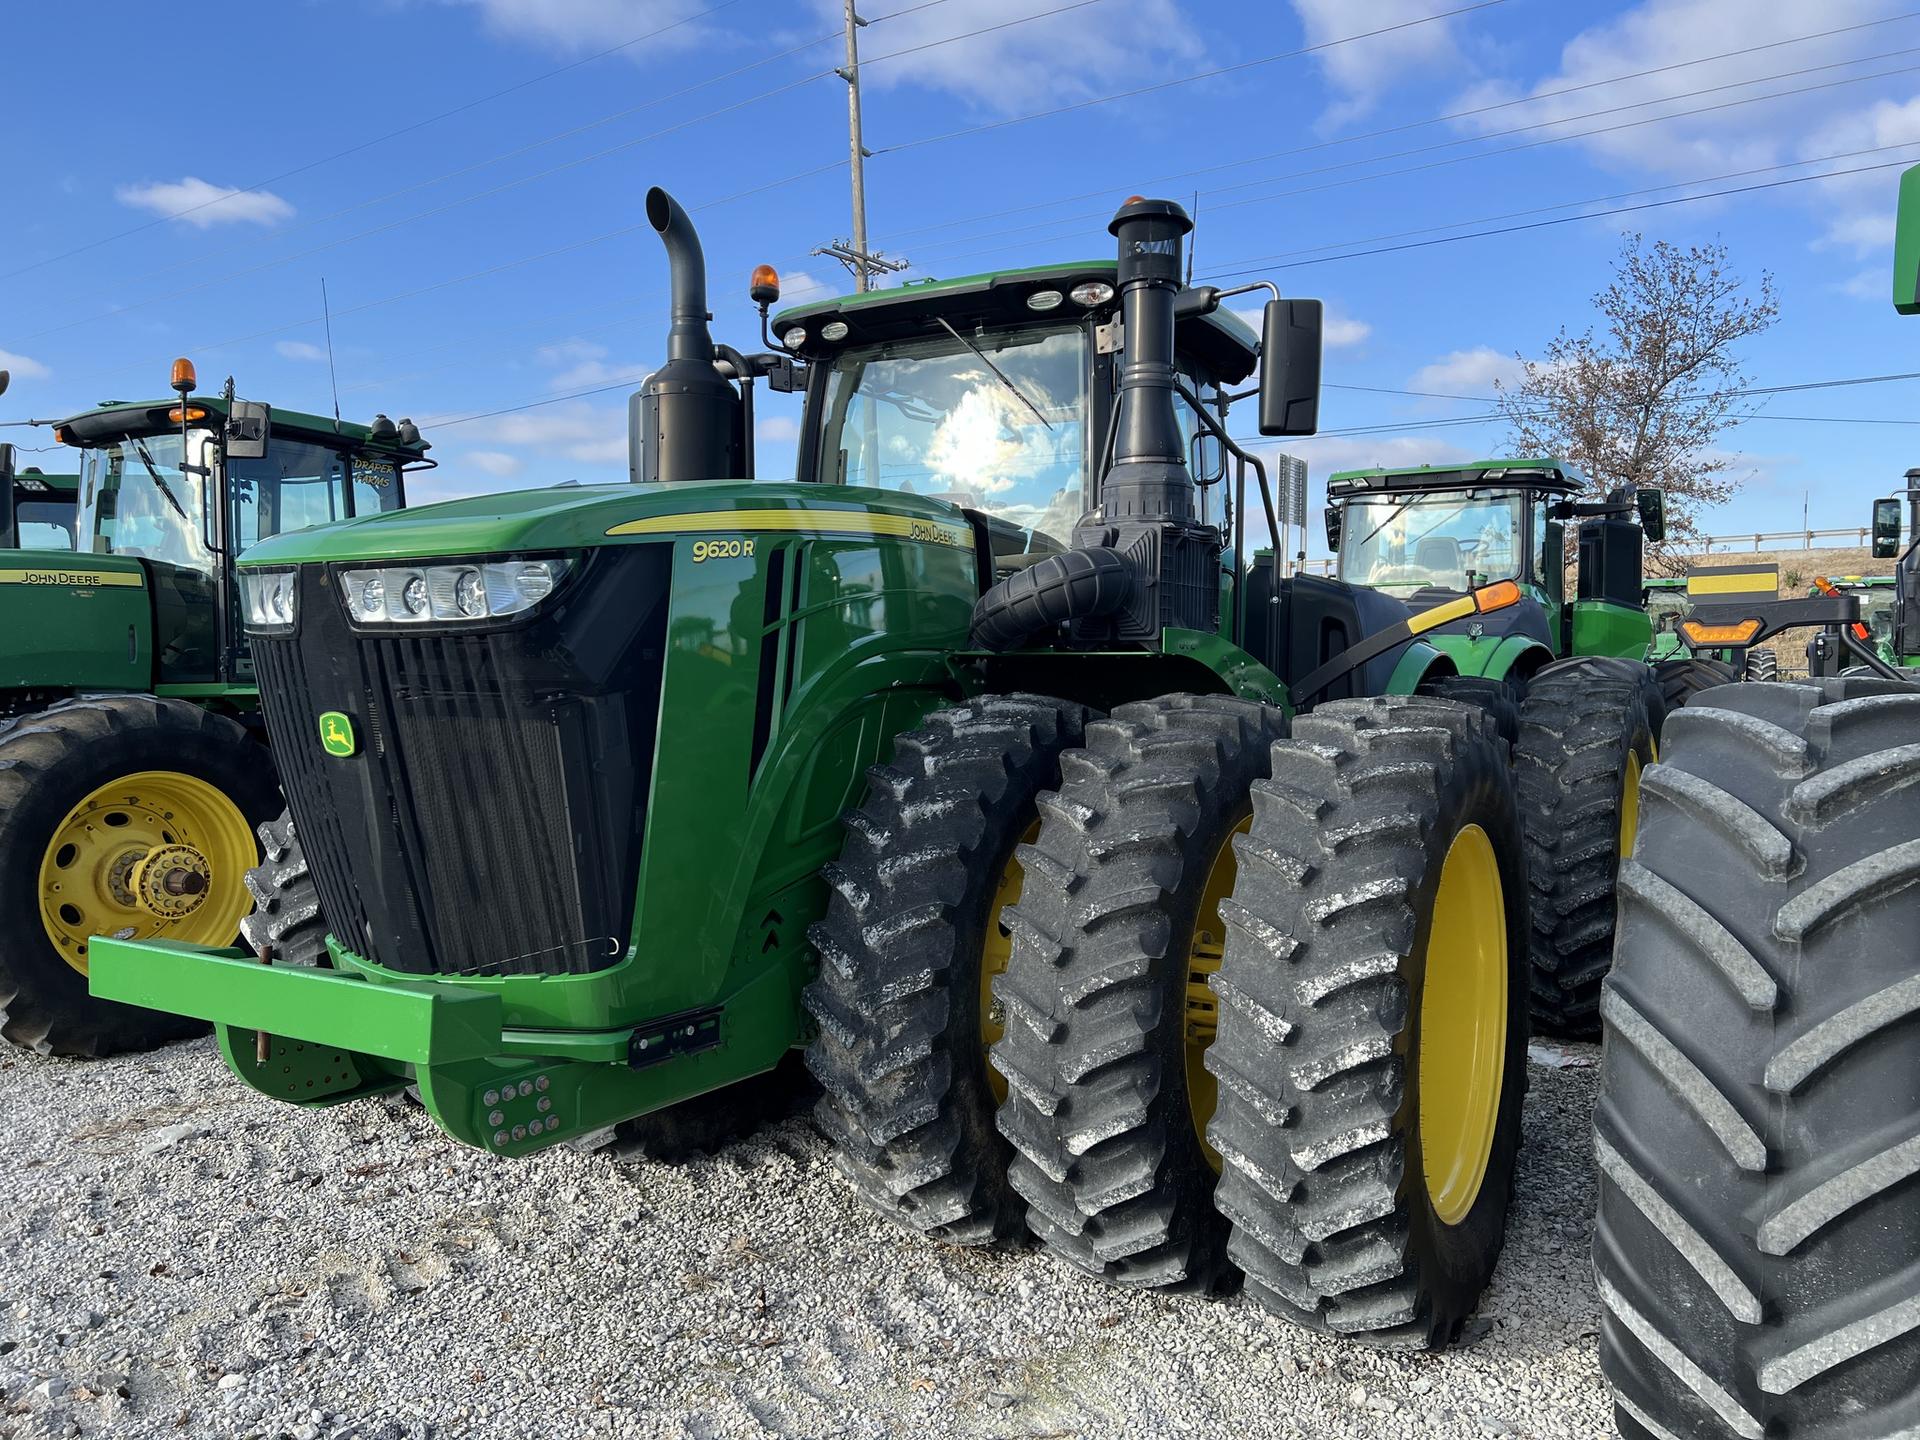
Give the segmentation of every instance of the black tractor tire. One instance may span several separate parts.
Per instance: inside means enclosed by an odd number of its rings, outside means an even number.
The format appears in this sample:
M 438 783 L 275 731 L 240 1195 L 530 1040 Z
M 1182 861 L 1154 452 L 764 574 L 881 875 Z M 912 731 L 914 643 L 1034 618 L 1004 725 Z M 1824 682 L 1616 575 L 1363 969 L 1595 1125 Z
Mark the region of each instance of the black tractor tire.
M 262 850 L 262 863 L 247 872 L 245 882 L 255 908 L 240 923 L 243 942 L 258 955 L 264 947 L 272 964 L 330 967 L 331 959 L 325 943 L 327 932 L 317 888 L 309 870 L 290 813 L 283 811 L 277 819 L 260 824 L 256 830 Z
M 1024 1205 L 1007 1181 L 1010 1151 L 993 1124 L 998 1099 L 986 1054 L 991 1017 L 982 999 L 986 947 L 1005 939 L 999 920 L 1011 887 L 1014 848 L 1038 821 L 1037 796 L 1059 783 L 1061 753 L 1081 743 L 1090 713 L 1078 703 L 1013 693 L 981 698 L 929 714 L 919 728 L 897 737 L 892 762 L 870 768 L 867 800 L 844 818 L 847 836 L 841 858 L 822 871 L 830 889 L 828 914 L 809 931 L 821 965 L 802 998 L 818 1029 L 807 1051 L 807 1066 L 823 1089 L 815 1121 L 836 1146 L 838 1166 L 873 1210 L 909 1230 L 954 1245 L 989 1245 L 1022 1239 Z
M 1763 647 L 1749 650 L 1745 656 L 1744 679 L 1750 682 L 1767 683 L 1780 679 L 1778 654 L 1772 649 Z
M 1174 695 L 1127 704 L 1087 728 L 1085 748 L 1063 755 L 1059 792 L 1043 797 L 1040 833 L 1022 852 L 1028 885 L 1010 921 L 1014 954 L 996 990 L 1008 1016 L 1004 1036 L 992 1054 L 1009 1090 L 997 1123 L 1016 1150 L 1011 1181 L 1028 1202 L 1027 1224 L 1052 1252 L 1082 1269 L 1123 1286 L 1213 1293 L 1239 1282 L 1225 1258 L 1225 1228 L 1212 1204 L 1217 1171 L 1202 1139 L 1214 1088 L 1205 1069 L 1189 1070 L 1190 1048 L 1206 1034 L 1187 1004 L 1197 966 L 1216 967 L 1225 936 L 1216 896 L 1211 915 L 1203 904 L 1217 861 L 1232 865 L 1231 837 L 1251 818 L 1250 785 L 1268 772 L 1273 741 L 1285 733 L 1285 712 L 1256 702 L 1218 695 Z
M 1521 689 L 1514 684 L 1479 676 L 1444 675 L 1422 680 L 1416 691 L 1421 695 L 1450 700 L 1480 708 L 1491 718 L 1501 738 L 1510 748 L 1517 745 L 1519 736 Z
M 1661 725 L 1668 714 L 1685 706 L 1695 694 L 1725 684 L 1739 682 L 1742 677 L 1740 671 L 1729 663 L 1708 657 L 1690 655 L 1658 662 L 1653 666 L 1655 681 L 1661 694 Z
M 0 738 L 0 917 L 0 1035 L 17 1045 L 43 1053 L 91 1057 L 145 1049 L 206 1031 L 198 1020 L 96 999 L 88 991 L 86 975 L 57 948 L 41 921 L 40 870 L 56 832 L 85 797 L 122 776 L 165 771 L 207 783 L 229 800 L 250 829 L 282 808 L 272 763 L 239 723 L 185 701 L 144 695 L 114 695 L 63 701 L 14 724 Z
M 1614 881 L 1620 854 L 1631 842 L 1631 819 L 1638 774 L 1656 759 L 1660 699 L 1650 666 L 1595 656 L 1552 663 L 1534 675 L 1522 708 L 1521 738 L 1515 754 L 1519 798 L 1525 831 L 1532 902 L 1532 1010 L 1535 1026 L 1567 1037 L 1597 1036 L 1601 987 L 1612 956 L 1615 906 Z
M 1221 1090 L 1209 1136 L 1225 1162 L 1216 1202 L 1231 1225 L 1230 1256 L 1245 1272 L 1248 1293 L 1271 1311 L 1320 1332 L 1390 1348 L 1435 1348 L 1453 1341 L 1479 1301 L 1503 1246 L 1519 1145 L 1528 1034 L 1527 894 L 1521 828 L 1506 747 L 1483 711 L 1417 696 L 1331 702 L 1294 721 L 1294 738 L 1274 746 L 1271 778 L 1255 786 L 1253 826 L 1237 843 L 1241 854 L 1224 962 L 1212 982 L 1220 1000 L 1218 1038 L 1206 1056 Z M 1478 1080 L 1477 1139 L 1449 1129 L 1433 1072 Z M 1475 1031 L 1447 1008 L 1477 975 L 1486 1044 L 1460 1055 L 1456 1042 Z M 1482 887 L 1440 882 L 1458 848 Z M 1485 948 L 1465 959 L 1453 946 L 1467 933 L 1486 938 Z M 1426 1173 L 1430 1153 L 1442 1176 L 1437 1186 Z
M 1593 1259 L 1603 1307 L 1599 1352 L 1622 1434 L 1637 1439 L 1883 1440 L 1920 1434 L 1920 949 L 1920 686 L 1838 678 L 1799 684 L 1738 684 L 1703 695 L 1674 717 L 1660 765 L 1647 773 L 1638 844 L 1622 873 L 1617 962 L 1606 987 L 1606 1039 L 1594 1129 L 1601 1181 Z

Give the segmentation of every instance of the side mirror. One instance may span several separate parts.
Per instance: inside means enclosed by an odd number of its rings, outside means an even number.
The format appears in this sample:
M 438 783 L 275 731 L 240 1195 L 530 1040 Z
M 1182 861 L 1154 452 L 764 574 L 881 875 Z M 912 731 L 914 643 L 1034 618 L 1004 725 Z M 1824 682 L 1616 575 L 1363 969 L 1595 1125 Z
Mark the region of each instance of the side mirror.
M 225 452 L 228 459 L 260 459 L 266 455 L 270 431 L 270 407 L 267 403 L 233 400 L 226 428 Z
M 9 443 L 0 443 L 0 548 L 11 549 L 17 547 L 18 537 L 15 522 L 14 476 L 15 472 L 15 447 Z M 0 370 L 0 378 L 7 373 Z
M 1338 555 L 1343 526 L 1343 508 L 1336 505 L 1327 505 L 1324 510 L 1324 526 L 1329 551 Z
M 1636 491 L 1635 500 L 1641 528 L 1646 539 L 1656 542 L 1662 541 L 1665 536 L 1664 503 L 1664 492 L 1657 488 L 1641 488 Z
M 1324 309 L 1322 301 L 1314 299 L 1269 300 L 1264 311 L 1259 390 L 1259 431 L 1265 436 L 1305 436 L 1317 432 Z
M 1899 554 L 1901 526 L 1901 504 L 1898 498 L 1875 499 L 1873 505 L 1871 535 L 1871 554 L 1874 559 L 1894 558 Z
M 0 369 L 0 394 L 4 394 L 10 383 L 10 371 L 4 369 Z

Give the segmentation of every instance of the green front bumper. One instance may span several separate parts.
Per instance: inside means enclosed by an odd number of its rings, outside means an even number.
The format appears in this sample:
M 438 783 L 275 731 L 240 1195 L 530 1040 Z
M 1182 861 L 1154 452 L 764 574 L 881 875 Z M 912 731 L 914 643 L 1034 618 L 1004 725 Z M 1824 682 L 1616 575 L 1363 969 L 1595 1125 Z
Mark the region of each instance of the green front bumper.
M 415 1085 L 432 1118 L 457 1140 L 498 1153 L 522 1155 L 770 1069 L 785 1046 L 726 1044 L 731 1033 L 766 1034 L 772 1008 L 793 1005 L 784 985 L 753 984 L 737 994 L 718 1016 L 719 1044 L 636 1069 L 634 1031 L 530 1031 L 503 1028 L 501 996 L 494 989 L 432 981 L 375 983 L 340 970 L 262 965 L 238 949 L 206 949 L 174 942 L 99 938 L 89 945 L 89 985 L 102 998 L 211 1021 L 225 1062 L 237 1077 L 266 1096 L 319 1107 Z

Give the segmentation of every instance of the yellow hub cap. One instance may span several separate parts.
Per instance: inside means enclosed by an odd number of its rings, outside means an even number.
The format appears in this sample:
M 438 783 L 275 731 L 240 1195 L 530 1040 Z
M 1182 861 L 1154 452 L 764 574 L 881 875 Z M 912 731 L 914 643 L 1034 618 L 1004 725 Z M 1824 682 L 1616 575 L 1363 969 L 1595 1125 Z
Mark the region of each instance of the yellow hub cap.
M 1445 1225 L 1459 1224 L 1472 1209 L 1486 1176 L 1500 1104 L 1507 1033 L 1508 938 L 1502 882 L 1493 845 L 1483 828 L 1469 824 L 1455 836 L 1444 861 L 1433 911 L 1418 1022 L 1418 1119 L 1425 1183 L 1434 1210 Z
M 1003 922 L 1005 910 L 1020 899 L 1024 885 L 1024 868 L 1019 860 L 1017 846 L 1003 868 L 990 901 L 979 969 L 979 1026 L 983 1053 L 1002 1037 L 1005 1027 L 1004 1007 L 992 992 L 993 980 L 1007 969 L 1012 949 L 1012 936 Z M 989 1063 L 987 1068 L 989 1082 L 997 1101 L 1004 1102 L 1006 1095 L 1005 1080 Z M 1036 818 L 1020 838 L 1019 844 L 1031 844 L 1038 836 L 1041 822 Z
M 1238 865 L 1232 842 L 1235 835 L 1248 832 L 1252 817 L 1242 819 L 1223 839 L 1209 869 L 1200 900 L 1189 955 L 1188 978 L 1185 995 L 1185 1065 L 1189 1110 L 1194 1130 L 1216 1174 L 1221 1168 L 1220 1156 L 1207 1140 L 1206 1129 L 1218 1102 L 1217 1079 L 1205 1068 L 1203 1056 L 1216 1034 L 1218 1016 L 1217 999 L 1207 981 L 1221 967 L 1227 931 L 1220 906 L 1233 891 Z
M 96 935 L 144 939 L 157 937 L 197 944 L 230 944 L 249 905 L 243 872 L 259 859 L 251 828 L 237 806 L 216 786 L 179 772 L 149 771 L 124 776 L 89 793 L 60 821 L 44 851 L 38 875 L 41 919 L 49 939 L 68 965 L 85 975 L 88 943 Z

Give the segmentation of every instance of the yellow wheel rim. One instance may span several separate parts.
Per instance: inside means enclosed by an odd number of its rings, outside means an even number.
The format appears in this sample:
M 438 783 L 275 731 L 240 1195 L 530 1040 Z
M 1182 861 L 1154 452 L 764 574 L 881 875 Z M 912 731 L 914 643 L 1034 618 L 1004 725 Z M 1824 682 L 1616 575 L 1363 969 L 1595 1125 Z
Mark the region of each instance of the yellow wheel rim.
M 1637 744 L 1630 749 L 1623 775 L 1623 783 L 1620 807 L 1620 828 L 1618 842 L 1618 856 L 1623 859 L 1632 856 L 1637 830 L 1638 802 L 1643 766 Z M 1649 735 L 1647 745 L 1651 762 L 1658 762 L 1657 741 Z
M 1024 886 L 1024 868 L 1019 860 L 1017 844 L 999 875 L 989 908 L 979 968 L 979 1026 L 983 1054 L 1003 1036 L 1005 1027 L 1004 1007 L 992 992 L 993 980 L 1007 970 L 1012 951 L 1011 932 L 1004 923 L 1005 910 L 1020 899 Z M 998 1071 L 989 1064 L 987 1068 L 989 1082 L 997 1102 L 1006 1100 L 1006 1084 Z M 1021 836 L 1018 844 L 1031 844 L 1038 837 L 1040 822 L 1037 817 Z
M 1500 1105 L 1507 1034 L 1508 942 L 1502 881 L 1493 844 L 1480 825 L 1467 825 L 1455 836 L 1444 861 L 1432 916 L 1418 1023 L 1418 1119 L 1425 1183 L 1434 1210 L 1444 1224 L 1457 1225 L 1471 1212 L 1485 1179 Z
M 1220 1156 L 1207 1140 L 1206 1129 L 1219 1100 L 1217 1080 L 1204 1064 L 1204 1053 L 1215 1037 L 1218 1017 L 1217 998 L 1207 983 L 1223 962 L 1226 928 L 1220 907 L 1233 890 L 1237 874 L 1237 860 L 1232 843 L 1235 835 L 1246 833 L 1252 824 L 1250 815 L 1233 827 L 1223 839 L 1210 865 L 1196 915 L 1195 926 L 1189 950 L 1188 977 L 1185 995 L 1185 1069 L 1189 1111 L 1194 1130 L 1215 1173 L 1221 1170 Z
M 123 776 L 90 792 L 59 823 L 44 850 L 38 875 L 41 919 L 48 938 L 69 966 L 86 975 L 88 943 L 96 935 L 222 945 L 232 942 L 249 907 L 243 873 L 259 860 L 253 833 L 243 813 L 219 788 L 180 772 L 147 771 Z

